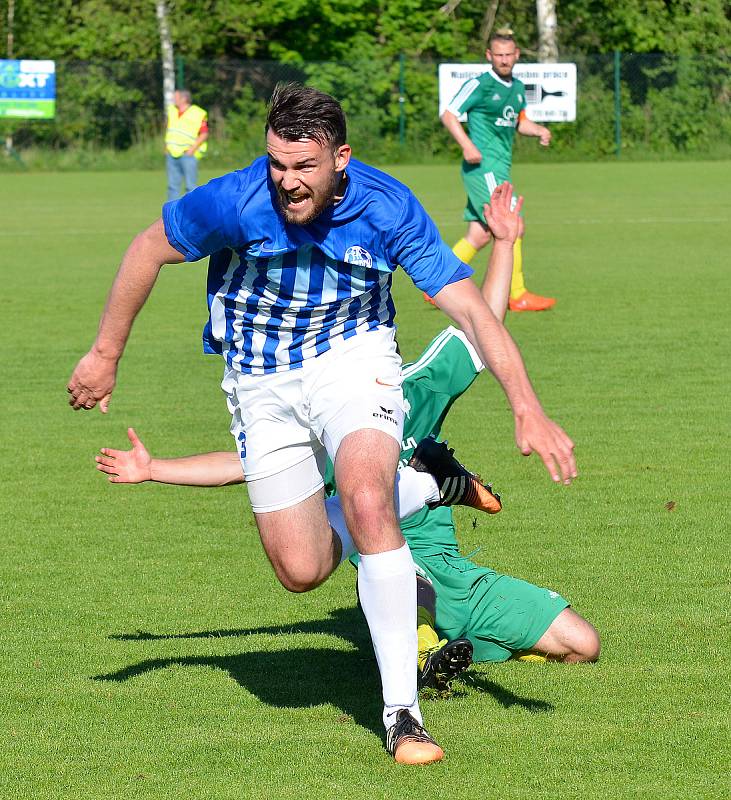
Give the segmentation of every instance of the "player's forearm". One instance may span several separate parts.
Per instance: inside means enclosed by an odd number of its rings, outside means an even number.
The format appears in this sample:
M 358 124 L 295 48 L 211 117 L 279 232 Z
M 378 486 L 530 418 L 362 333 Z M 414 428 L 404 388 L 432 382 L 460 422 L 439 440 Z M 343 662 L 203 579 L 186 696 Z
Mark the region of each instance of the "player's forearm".
M 490 319 L 483 313 L 478 319 L 470 318 L 465 324 L 463 329 L 478 351 L 482 360 L 490 369 L 502 387 L 516 417 L 542 410 L 538 399 L 528 377 L 519 349 L 508 332 L 496 318 Z
M 516 418 L 530 413 L 543 412 L 528 377 L 519 350 L 507 331 L 481 297 L 478 289 L 469 278 L 444 287 L 434 298 L 437 305 L 459 325 L 475 348 L 484 364 L 488 366 L 503 388 Z
M 167 459 L 153 458 L 150 465 L 150 480 L 160 483 L 206 487 L 213 487 L 243 483 L 244 477 L 240 459 L 236 453 L 226 452 L 211 452 L 184 457 Z
M 114 281 L 103 312 L 93 349 L 106 358 L 118 360 L 121 356 L 130 333 L 134 320 L 147 299 L 154 285 L 162 265 L 149 251 L 139 235 L 132 243 L 125 254 Z
M 480 290 L 483 298 L 490 308 L 497 319 L 503 322 L 506 314 L 510 290 L 513 266 L 513 256 L 514 242 L 505 240 L 496 240 L 493 245 L 487 271 Z
M 518 132 L 522 135 L 536 137 L 542 136 L 547 130 L 546 128 L 526 118 L 522 118 L 517 127 Z
M 183 255 L 170 245 L 166 236 L 162 219 L 158 220 L 136 237 L 125 254 L 116 276 L 103 313 L 93 350 L 103 358 L 119 361 L 135 318 L 151 292 L 160 270 L 164 264 L 179 263 L 185 260 Z
M 459 145 L 463 148 L 474 145 L 465 131 L 457 116 L 447 110 L 442 113 L 441 120 L 446 129 Z

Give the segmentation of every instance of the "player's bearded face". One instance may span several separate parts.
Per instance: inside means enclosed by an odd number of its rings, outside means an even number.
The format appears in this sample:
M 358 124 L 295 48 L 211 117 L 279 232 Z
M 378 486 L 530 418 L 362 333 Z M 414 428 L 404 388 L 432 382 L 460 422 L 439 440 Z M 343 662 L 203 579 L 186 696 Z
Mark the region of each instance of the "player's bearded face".
M 336 149 L 309 139 L 302 139 L 294 142 L 283 140 L 270 130 L 267 133 L 267 146 L 270 174 L 276 190 L 280 209 L 287 223 L 301 225 L 310 223 L 332 204 L 341 184 L 344 169 L 349 160 L 350 148 L 346 145 Z
M 487 58 L 491 63 L 494 71 L 502 78 L 507 79 L 511 77 L 514 64 L 518 59 L 520 52 L 513 42 L 506 42 L 497 40 L 492 42 L 490 49 L 487 50 Z

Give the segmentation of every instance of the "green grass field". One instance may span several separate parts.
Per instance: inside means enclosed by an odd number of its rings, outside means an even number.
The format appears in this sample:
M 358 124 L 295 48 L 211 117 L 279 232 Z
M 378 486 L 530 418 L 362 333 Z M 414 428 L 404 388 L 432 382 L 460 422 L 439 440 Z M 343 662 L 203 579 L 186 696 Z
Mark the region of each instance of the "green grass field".
M 480 548 L 476 561 L 556 589 L 597 626 L 603 638 L 603 656 L 596 666 L 507 664 L 475 666 L 450 700 L 423 702 L 426 723 L 448 752 L 443 764 L 425 769 L 396 767 L 383 750 L 377 673 L 365 626 L 355 608 L 353 571 L 345 567 L 316 592 L 294 596 L 279 587 L 259 545 L 245 489 L 197 490 L 172 487 L 110 485 L 93 469 L 98 447 L 125 445 L 125 427 L 133 424 L 155 455 L 173 455 L 230 447 L 219 360 L 201 354 L 200 332 L 205 316 L 204 265 L 167 267 L 134 329 L 109 414 L 73 413 L 66 404 L 65 381 L 92 340 L 102 305 L 122 252 L 134 234 L 159 214 L 165 176 L 153 173 L 4 175 L 0 240 L 3 386 L 0 563 L 0 798 L 337 798 L 720 798 L 729 796 L 729 320 L 731 229 L 731 162 L 518 166 L 514 176 L 526 199 L 525 267 L 530 289 L 560 298 L 553 312 L 512 316 L 508 321 L 546 408 L 575 438 L 581 475 L 571 488 L 553 486 L 538 459 L 522 459 L 512 442 L 512 421 L 501 392 L 487 375 L 454 407 L 445 430 L 461 458 L 490 478 L 503 493 L 505 512 L 489 520 L 458 514 L 464 553 Z M 416 190 L 450 243 L 462 234 L 462 192 L 455 166 L 394 169 Z M 402 276 L 395 281 L 402 350 L 411 359 L 446 322 Z

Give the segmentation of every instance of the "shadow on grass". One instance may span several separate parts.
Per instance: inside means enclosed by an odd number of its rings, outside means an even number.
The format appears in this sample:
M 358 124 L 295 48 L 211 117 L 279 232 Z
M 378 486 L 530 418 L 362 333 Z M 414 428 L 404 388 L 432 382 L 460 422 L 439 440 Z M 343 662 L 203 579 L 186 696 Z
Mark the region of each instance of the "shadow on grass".
M 330 703 L 363 727 L 382 737 L 380 682 L 367 626 L 359 609 L 351 607 L 334 610 L 324 619 L 307 621 L 295 624 L 251 628 L 207 630 L 181 633 L 159 634 L 143 631 L 109 635 L 110 639 L 121 641 L 156 641 L 174 639 L 241 637 L 261 635 L 325 634 L 337 637 L 351 644 L 355 649 L 346 651 L 329 648 L 294 648 L 284 645 L 282 649 L 222 656 L 195 656 L 148 659 L 111 673 L 94 676 L 94 680 L 123 682 L 169 666 L 207 666 L 225 671 L 240 685 L 264 703 L 279 708 L 293 707 L 306 708 Z M 488 693 L 503 707 L 519 706 L 533 713 L 550 712 L 554 707 L 549 703 L 519 696 L 482 676 L 470 674 L 463 676 L 465 684 L 478 692 Z
M 355 606 L 333 610 L 325 619 L 306 621 L 285 625 L 250 628 L 205 630 L 192 632 L 160 634 L 144 631 L 129 633 L 112 634 L 107 638 L 120 641 L 153 641 L 171 639 L 220 638 L 229 637 L 243 637 L 255 635 L 308 634 L 326 634 L 336 636 L 359 647 L 370 647 L 370 637 L 361 611 Z
M 222 656 L 198 656 L 163 658 L 145 660 L 111 673 L 94 676 L 94 680 L 122 682 L 158 670 L 173 666 L 209 667 L 224 670 L 241 686 L 264 703 L 277 708 L 307 708 L 331 703 L 358 724 L 382 737 L 380 684 L 374 660 L 370 653 L 364 654 L 359 650 L 345 651 L 328 648 L 301 648 L 263 652 L 253 652 Z
M 505 708 L 509 708 L 513 706 L 518 706 L 532 713 L 549 713 L 554 711 L 554 706 L 547 702 L 519 696 L 496 683 L 487 679 L 480 675 L 467 674 L 462 676 L 464 683 L 479 693 L 488 693 L 501 705 Z

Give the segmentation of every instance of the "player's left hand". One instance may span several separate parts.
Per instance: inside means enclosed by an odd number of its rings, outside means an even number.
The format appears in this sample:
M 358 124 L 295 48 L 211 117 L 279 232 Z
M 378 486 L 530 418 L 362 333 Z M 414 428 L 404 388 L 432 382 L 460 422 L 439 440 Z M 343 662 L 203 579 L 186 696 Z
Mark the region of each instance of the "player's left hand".
M 109 475 L 109 481 L 116 483 L 140 483 L 151 479 L 151 470 L 152 458 L 132 427 L 127 432 L 132 448 L 129 452 L 104 447 L 100 451 L 101 455 L 96 456 L 97 469 Z
M 67 391 L 70 395 L 69 404 L 76 410 L 82 409 L 90 410 L 98 403 L 103 414 L 107 412 L 116 380 L 117 359 L 105 357 L 92 348 L 78 363 L 67 385 Z
M 496 241 L 506 241 L 513 245 L 519 234 L 520 219 L 519 215 L 523 205 L 523 197 L 519 196 L 513 207 L 513 186 L 508 182 L 504 182 L 495 188 L 491 197 L 490 204 L 484 204 L 483 211 L 485 220 Z
M 517 445 L 523 455 L 527 456 L 534 452 L 539 455 L 554 482 L 562 482 L 567 485 L 578 475 L 574 453 L 574 443 L 560 426 L 547 417 L 543 412 L 539 411 L 517 416 L 515 436 Z
M 542 127 L 539 136 L 539 141 L 542 146 L 549 146 L 552 138 L 551 130 L 546 127 Z

